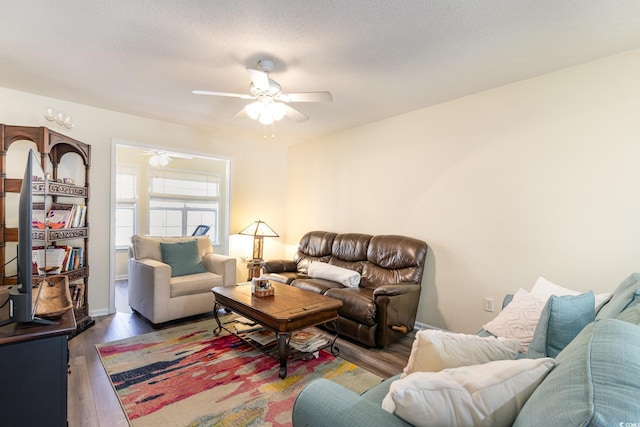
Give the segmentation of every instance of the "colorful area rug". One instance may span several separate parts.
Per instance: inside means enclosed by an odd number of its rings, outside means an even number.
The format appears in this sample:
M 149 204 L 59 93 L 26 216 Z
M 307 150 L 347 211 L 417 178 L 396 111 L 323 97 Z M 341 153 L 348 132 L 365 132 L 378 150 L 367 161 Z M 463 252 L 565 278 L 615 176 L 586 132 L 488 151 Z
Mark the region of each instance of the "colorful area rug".
M 295 398 L 303 387 L 313 379 L 325 377 L 359 393 L 377 384 L 382 378 L 322 350 L 317 358 L 289 362 L 286 379 L 278 379 L 279 363 L 232 335 L 224 333 L 219 337 L 213 336 L 214 320 L 208 320 L 96 346 L 102 362 L 131 425 L 136 427 L 151 426 L 291 426 L 291 412 Z

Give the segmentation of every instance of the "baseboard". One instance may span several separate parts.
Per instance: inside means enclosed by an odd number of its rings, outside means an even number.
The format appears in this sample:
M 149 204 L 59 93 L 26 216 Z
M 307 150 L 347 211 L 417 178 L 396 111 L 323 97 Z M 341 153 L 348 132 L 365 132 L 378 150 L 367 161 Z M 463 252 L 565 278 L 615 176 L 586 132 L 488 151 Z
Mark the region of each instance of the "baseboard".
M 101 309 L 97 310 L 90 310 L 89 314 L 91 317 L 95 317 L 104 316 L 111 314 L 108 309 Z
M 434 329 L 439 330 L 443 330 L 442 328 L 436 327 L 432 325 L 427 324 L 422 322 L 415 322 L 414 327 L 414 329 L 419 330 Z

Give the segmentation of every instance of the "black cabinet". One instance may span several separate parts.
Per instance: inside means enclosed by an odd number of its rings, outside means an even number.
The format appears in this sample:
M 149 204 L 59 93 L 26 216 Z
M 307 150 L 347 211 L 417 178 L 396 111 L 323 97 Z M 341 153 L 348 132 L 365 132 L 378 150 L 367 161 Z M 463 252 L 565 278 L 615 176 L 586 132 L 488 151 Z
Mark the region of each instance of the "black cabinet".
M 76 327 L 73 311 L 69 311 L 59 319 L 57 325 L 43 325 L 11 324 L 0 328 L 0 425 L 7 427 L 56 426 L 67 426 L 68 343 L 68 335 L 74 331 Z

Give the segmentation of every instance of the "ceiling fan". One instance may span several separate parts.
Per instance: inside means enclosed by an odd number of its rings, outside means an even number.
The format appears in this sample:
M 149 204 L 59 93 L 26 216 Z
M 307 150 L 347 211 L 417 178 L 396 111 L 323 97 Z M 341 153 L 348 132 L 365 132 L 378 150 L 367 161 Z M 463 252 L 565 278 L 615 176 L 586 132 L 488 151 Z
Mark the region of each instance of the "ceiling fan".
M 169 162 L 175 158 L 193 159 L 193 156 L 188 155 L 179 153 L 169 152 L 161 150 L 144 150 L 143 155 L 149 155 L 149 164 L 152 166 L 166 166 Z
M 249 89 L 250 94 L 240 94 L 224 92 L 201 90 L 193 90 L 192 94 L 233 97 L 255 101 L 248 104 L 233 117 L 247 116 L 265 125 L 270 125 L 286 116 L 296 121 L 303 121 L 308 119 L 307 115 L 286 104 L 288 103 L 309 102 L 330 102 L 334 99 L 329 91 L 311 92 L 283 93 L 280 85 L 275 81 L 269 78 L 269 74 L 274 68 L 274 63 L 266 59 L 258 60 L 257 69 L 247 69 L 251 82 Z

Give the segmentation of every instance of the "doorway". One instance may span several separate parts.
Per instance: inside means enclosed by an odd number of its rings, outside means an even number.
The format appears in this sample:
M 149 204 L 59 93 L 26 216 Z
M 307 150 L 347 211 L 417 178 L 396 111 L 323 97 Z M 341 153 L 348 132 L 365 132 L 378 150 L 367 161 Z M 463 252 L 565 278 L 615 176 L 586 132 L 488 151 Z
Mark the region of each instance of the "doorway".
M 113 141 L 112 182 L 112 245 L 113 249 L 110 312 L 131 312 L 128 303 L 128 264 L 130 239 L 133 234 L 174 236 L 191 235 L 199 225 L 206 225 L 215 253 L 228 254 L 229 218 L 229 188 L 230 160 L 199 154 L 152 148 L 121 141 Z

